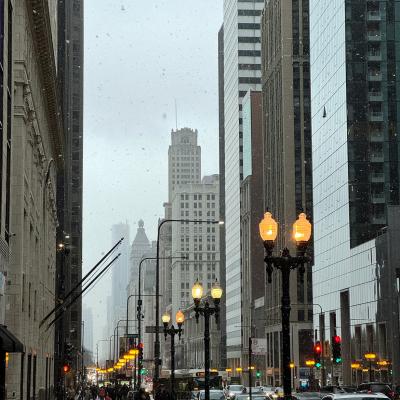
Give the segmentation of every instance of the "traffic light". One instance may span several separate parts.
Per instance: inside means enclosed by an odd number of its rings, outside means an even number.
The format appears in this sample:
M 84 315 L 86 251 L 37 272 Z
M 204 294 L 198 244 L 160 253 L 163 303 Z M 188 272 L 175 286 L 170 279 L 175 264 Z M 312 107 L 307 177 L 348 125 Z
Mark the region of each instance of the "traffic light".
M 320 341 L 317 341 L 314 346 L 314 356 L 315 366 L 318 370 L 322 366 L 321 361 L 322 347 Z
M 335 364 L 339 364 L 342 362 L 341 353 L 341 337 L 336 335 L 332 337 L 332 357 L 333 361 Z
M 139 351 L 138 357 L 140 362 L 143 360 L 143 350 L 144 346 L 142 342 L 140 342 L 139 344 L 138 342 L 137 348 Z
M 64 345 L 64 355 L 63 360 L 64 358 L 64 363 L 69 365 L 70 364 L 73 362 L 74 358 L 73 351 L 74 353 L 74 347 L 71 343 L 67 342 L 65 342 Z
M 64 364 L 62 369 L 64 374 L 68 374 L 66 373 L 70 372 L 71 368 L 69 364 Z
M 256 377 L 257 379 L 261 378 L 261 372 L 262 371 L 258 370 L 256 372 Z

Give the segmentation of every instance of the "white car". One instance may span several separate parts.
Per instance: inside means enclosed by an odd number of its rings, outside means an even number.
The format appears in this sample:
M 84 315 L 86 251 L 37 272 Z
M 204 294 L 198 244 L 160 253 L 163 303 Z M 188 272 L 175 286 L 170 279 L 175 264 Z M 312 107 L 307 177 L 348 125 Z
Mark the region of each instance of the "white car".
M 381 393 L 338 393 L 334 394 L 330 394 L 323 397 L 322 400 L 386 400 L 389 398 L 388 397 Z

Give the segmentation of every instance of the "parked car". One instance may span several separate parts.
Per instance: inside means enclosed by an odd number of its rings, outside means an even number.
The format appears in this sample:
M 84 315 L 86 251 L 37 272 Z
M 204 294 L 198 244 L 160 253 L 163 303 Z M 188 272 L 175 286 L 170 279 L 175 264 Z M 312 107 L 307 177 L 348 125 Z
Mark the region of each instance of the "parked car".
M 388 384 L 379 382 L 370 382 L 368 383 L 363 383 L 358 386 L 357 391 L 359 392 L 361 391 L 371 393 L 382 393 L 386 396 L 390 398 L 391 400 L 395 400 L 397 396 L 396 395 L 396 394 Z

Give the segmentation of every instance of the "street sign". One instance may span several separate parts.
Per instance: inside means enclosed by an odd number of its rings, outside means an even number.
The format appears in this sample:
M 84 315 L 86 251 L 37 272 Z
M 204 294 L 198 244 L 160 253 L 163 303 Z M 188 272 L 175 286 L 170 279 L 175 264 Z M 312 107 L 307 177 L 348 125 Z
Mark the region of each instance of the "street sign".
M 262 355 L 266 354 L 267 350 L 267 339 L 265 338 L 252 338 L 252 353 L 255 355 Z
M 130 338 L 138 338 L 139 335 L 137 334 L 128 334 L 127 337 Z
M 156 333 L 156 326 L 146 326 L 145 331 L 145 333 Z M 159 326 L 159 332 L 162 333 L 163 331 L 163 327 L 161 326 Z
M 340 377 L 342 374 L 342 365 L 340 364 L 334 364 L 333 367 L 333 376 L 338 377 Z

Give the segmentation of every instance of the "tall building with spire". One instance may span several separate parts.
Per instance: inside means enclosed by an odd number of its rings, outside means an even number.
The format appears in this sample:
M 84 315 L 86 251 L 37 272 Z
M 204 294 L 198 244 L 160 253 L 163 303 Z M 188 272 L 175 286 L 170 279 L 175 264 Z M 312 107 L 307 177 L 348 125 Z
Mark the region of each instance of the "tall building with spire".
M 173 193 L 177 186 L 188 183 L 200 183 L 201 179 L 201 148 L 197 143 L 198 131 L 187 128 L 181 128 L 171 132 L 171 144 L 169 147 L 168 155 L 169 159 L 169 166 L 168 170 L 169 174 L 169 184 L 168 188 L 169 192 L 169 202 L 171 202 L 173 197 Z
M 118 320 L 125 319 L 126 317 L 126 302 L 129 277 L 129 258 L 130 252 L 129 245 L 130 241 L 129 236 L 129 227 L 128 223 L 120 223 L 112 226 L 112 246 L 122 238 L 124 239 L 119 247 L 119 252 L 122 254 L 112 267 L 112 302 L 113 322 L 112 329 L 117 325 Z
M 142 307 L 141 312 L 143 316 L 141 332 L 141 340 L 144 345 L 143 350 L 143 356 L 145 360 L 154 358 L 153 347 L 154 339 L 153 334 L 144 334 L 146 326 L 154 325 L 155 293 L 155 260 L 145 260 L 141 263 L 142 260 L 148 257 L 155 258 L 156 254 L 156 246 L 155 242 L 150 242 L 146 234 L 143 220 L 139 220 L 136 234 L 131 246 L 130 261 L 130 268 L 129 291 L 128 295 L 133 295 L 129 300 L 129 312 L 128 316 L 129 322 L 129 333 L 137 333 L 137 303 L 139 291 L 139 265 L 141 264 L 141 285 Z M 145 367 L 151 367 L 151 365 L 145 365 Z
M 146 234 L 144 226 L 144 222 L 141 218 L 138 222 L 138 226 L 136 234 L 131 246 L 130 259 L 130 273 L 129 277 L 130 285 L 130 289 L 131 293 L 135 293 L 137 289 L 137 282 L 139 271 L 139 264 L 144 255 L 150 252 L 151 244 Z

